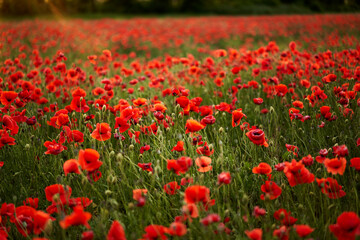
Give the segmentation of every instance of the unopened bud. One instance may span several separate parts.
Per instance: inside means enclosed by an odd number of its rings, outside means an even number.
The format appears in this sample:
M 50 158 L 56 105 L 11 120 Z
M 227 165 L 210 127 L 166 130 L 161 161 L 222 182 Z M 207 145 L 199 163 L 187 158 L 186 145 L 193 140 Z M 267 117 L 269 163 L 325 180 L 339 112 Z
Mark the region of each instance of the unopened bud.
M 120 153 L 119 152 L 116 156 L 116 160 L 119 161 L 123 161 L 124 158 L 122 154 Z
M 218 131 L 220 132 L 218 133 L 224 133 L 224 128 L 222 127 L 220 127 Z

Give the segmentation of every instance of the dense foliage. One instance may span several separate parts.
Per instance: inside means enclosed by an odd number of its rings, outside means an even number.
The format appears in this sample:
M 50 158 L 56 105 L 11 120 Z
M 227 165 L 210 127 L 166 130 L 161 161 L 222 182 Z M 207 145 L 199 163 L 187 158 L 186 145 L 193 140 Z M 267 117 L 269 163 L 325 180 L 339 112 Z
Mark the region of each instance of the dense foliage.
M 0 3 L 0 12 L 5 16 L 13 16 L 17 17 L 25 15 L 44 15 L 59 14 L 63 15 L 80 14 L 109 13 L 126 15 L 137 14 L 238 14 L 274 14 L 305 13 L 334 12 L 354 12 L 360 10 L 358 1 L 354 0 L 274 0 L 218 0 L 2 0 Z

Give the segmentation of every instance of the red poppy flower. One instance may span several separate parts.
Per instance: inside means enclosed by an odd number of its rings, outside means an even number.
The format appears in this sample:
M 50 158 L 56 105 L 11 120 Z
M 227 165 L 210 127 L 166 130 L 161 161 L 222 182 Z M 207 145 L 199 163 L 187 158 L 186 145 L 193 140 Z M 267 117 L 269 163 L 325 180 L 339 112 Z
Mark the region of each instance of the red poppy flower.
M 131 126 L 132 125 L 128 123 L 128 119 L 127 119 L 123 117 L 116 117 L 115 120 L 115 129 L 119 129 L 120 133 L 122 133 L 128 130 Z
M 346 164 L 347 162 L 345 158 L 341 157 L 342 158 L 336 158 L 330 159 L 326 158 L 324 162 L 325 167 L 326 167 L 328 172 L 334 174 L 334 175 L 337 174 L 343 175 L 344 171 L 345 173 Z
M 166 193 L 170 195 L 172 195 L 176 194 L 177 190 L 181 188 L 180 187 L 176 181 L 172 181 L 174 182 L 170 182 L 164 185 L 164 187 L 163 187 Z
M 267 147 L 269 146 L 265 138 L 265 134 L 263 130 L 259 129 L 252 129 L 246 133 L 246 135 L 249 139 L 251 141 L 255 144 L 257 145 L 261 145 L 265 147 Z
M 312 156 L 310 154 L 306 156 L 301 159 L 301 162 L 306 166 L 310 166 L 312 165 L 314 161 Z
M 179 175 L 179 173 L 186 173 L 190 167 L 191 167 L 193 163 L 192 164 L 192 159 L 188 157 L 183 156 L 176 160 L 167 160 L 167 169 L 175 172 L 175 174 Z
M 245 233 L 249 239 L 254 240 L 260 240 L 262 239 L 262 235 L 263 233 L 262 229 L 258 228 L 256 228 L 250 231 L 251 230 L 245 230 Z
M 217 214 L 213 214 L 215 213 L 207 215 L 205 218 L 204 218 L 199 221 L 205 226 L 207 226 L 213 223 L 216 223 L 221 221 L 221 217 Z
M 114 220 L 110 228 L 107 236 L 107 240 L 126 240 L 125 232 L 122 226 L 118 221 Z
M 81 240 L 92 240 L 94 239 L 94 235 L 93 231 L 89 230 L 91 231 L 86 231 L 81 234 Z
M 281 97 L 285 96 L 288 91 L 288 90 L 287 86 L 283 84 L 278 84 L 280 85 L 276 85 L 275 88 L 276 95 Z
M 315 180 L 314 175 L 307 169 L 305 167 L 301 161 L 297 162 L 294 158 L 291 163 L 287 162 L 285 162 L 285 167 L 284 172 L 286 176 L 288 179 L 290 186 L 295 186 L 299 184 L 311 183 Z
M 256 218 L 258 218 L 258 217 L 266 215 L 266 210 L 257 206 L 255 206 L 253 210 L 253 211 L 252 215 Z
M 263 103 L 263 99 L 261 98 L 254 98 L 253 101 L 256 105 L 261 105 Z
M 135 201 L 139 201 L 140 198 L 147 195 L 148 191 L 147 189 L 134 189 L 133 192 L 133 198 Z
M 154 104 L 153 108 L 152 106 L 152 111 L 155 112 L 155 111 L 159 111 L 163 113 L 168 109 L 161 103 L 156 103 L 158 104 Z
M 169 227 L 169 234 L 173 236 L 183 236 L 187 233 L 187 229 L 186 225 L 180 222 L 173 222 Z
M 240 125 L 241 120 L 243 117 L 247 118 L 245 114 L 243 113 L 241 107 L 240 109 L 234 110 L 232 113 L 232 127 L 235 127 Z
M 272 171 L 272 170 L 269 164 L 263 162 L 258 165 L 258 166 L 253 168 L 252 171 L 255 174 L 263 174 L 267 175 L 271 173 Z
M 10 105 L 17 97 L 18 95 L 19 94 L 13 91 L 3 91 L 1 94 L 0 100 L 3 105 L 7 106 Z
M 67 216 L 62 220 L 59 222 L 60 226 L 64 229 L 66 229 L 71 226 L 74 226 L 83 225 L 87 228 L 90 229 L 90 224 L 89 226 L 88 222 L 91 218 L 91 213 L 83 211 L 83 207 L 81 206 L 77 206 L 73 208 L 73 213 Z
M 84 170 L 85 170 L 89 172 L 92 172 L 100 168 L 100 167 L 103 163 L 100 161 L 99 160 L 100 156 L 98 152 L 96 150 L 92 149 L 86 149 L 84 150 L 80 150 L 79 153 L 78 157 L 78 161 L 83 171 Z
M 360 157 L 354 157 L 356 158 L 352 158 L 350 161 L 351 163 L 350 167 L 353 167 L 355 170 L 360 171 Z
M 347 145 L 342 145 L 338 146 L 334 146 L 333 149 L 333 155 L 336 157 L 345 157 L 349 154 L 348 149 L 346 146 Z
M 15 145 L 16 143 L 15 144 L 15 139 L 9 136 L 10 135 L 6 132 L 1 134 L 0 132 L 0 150 L 3 146 L 8 145 Z
M 343 212 L 337 219 L 337 220 L 336 224 L 333 224 L 329 226 L 330 231 L 335 235 L 338 240 L 355 240 L 356 236 L 360 236 L 360 219 L 358 215 L 354 212 Z
M 180 152 L 184 151 L 184 142 L 182 141 L 178 141 L 176 146 L 173 147 L 171 151 L 175 151 Z
M 168 228 L 161 225 L 150 225 L 145 228 L 145 234 L 142 235 L 143 239 L 163 239 L 163 240 L 167 239 L 166 235 L 164 234 L 169 234 L 169 230 Z
M 180 185 L 185 186 L 183 185 L 188 185 L 193 183 L 193 178 L 189 177 L 185 177 L 181 179 L 180 184 Z
M 304 108 L 303 102 L 299 101 L 294 101 L 293 103 L 292 101 L 292 105 L 295 107 L 299 107 L 297 108 L 303 109 L 303 106 Z
M 91 137 L 99 141 L 105 141 L 111 138 L 111 129 L 109 125 L 110 124 L 104 123 L 98 123 L 95 130 L 92 132 Z
M 2 118 L 2 125 L 4 130 L 10 130 L 10 134 L 14 136 L 15 136 L 17 133 L 18 135 L 19 127 L 16 122 L 11 116 L 5 115 Z
M 140 151 L 140 154 L 142 154 L 146 151 L 149 151 L 150 149 L 150 145 L 145 145 L 141 147 L 139 151 Z
M 78 160 L 74 159 L 70 159 L 70 160 L 65 161 L 63 165 L 63 169 L 66 177 L 68 173 L 74 173 L 79 174 L 81 173 L 79 167 L 80 164 L 79 164 Z
M 230 184 L 231 182 L 231 176 L 229 172 L 223 172 L 218 175 L 218 179 L 217 183 L 220 185 L 221 184 Z
M 199 167 L 198 171 L 201 172 L 207 172 L 211 170 L 212 170 L 212 166 L 210 166 L 211 162 L 212 162 L 211 158 L 210 158 L 206 156 L 202 156 L 198 158 L 195 161 L 196 165 Z
M 71 187 L 70 186 L 66 186 L 59 184 L 53 184 L 55 185 L 51 185 L 45 188 L 45 192 L 46 198 L 47 200 L 53 202 L 53 203 L 57 203 L 56 201 L 58 198 L 61 202 L 62 203 L 66 203 L 70 198 L 72 191 Z M 55 198 L 53 197 L 58 194 L 59 194 L 59 196 Z
M 151 167 L 152 163 L 138 163 L 137 165 L 145 171 L 152 172 L 154 172 L 153 168 Z
M 148 101 L 144 98 L 138 98 L 134 100 L 133 99 L 133 104 L 136 106 L 141 106 L 146 104 L 147 102 Z
M 265 193 L 260 196 L 261 200 L 265 200 L 266 196 L 267 197 L 271 200 L 273 200 L 277 198 L 281 195 L 282 191 L 282 190 L 275 182 L 271 181 L 265 181 L 265 185 L 264 183 L 261 187 L 261 191 Z
M 185 191 L 185 202 L 189 204 L 200 202 L 202 202 L 206 207 L 210 205 L 213 205 L 215 200 L 211 200 L 210 197 L 210 191 L 207 187 L 198 185 L 192 185 L 194 186 L 189 186 Z
M 52 142 L 48 141 L 45 142 L 44 145 L 47 149 L 47 152 L 46 150 L 45 154 L 49 154 L 56 155 L 60 154 L 62 151 L 67 150 L 67 147 L 62 145 L 61 143 L 57 143 L 54 139 Z
M 206 116 L 202 119 L 201 119 L 200 123 L 203 125 L 211 125 L 215 123 L 216 122 L 216 118 L 212 115 L 207 115 L 209 116 Z
M 69 143 L 74 141 L 75 142 L 80 142 L 78 143 L 84 142 L 84 134 L 81 132 L 77 130 L 72 130 L 67 126 L 63 126 L 63 131 L 61 133 L 61 137 L 66 137 L 66 139 Z
M 203 146 L 197 148 L 196 151 L 197 153 L 201 155 L 210 156 L 214 153 L 214 149 L 210 150 L 209 146 L 208 145 L 206 141 Z
M 33 230 L 33 224 L 34 216 L 36 211 L 34 208 L 27 206 L 20 206 L 15 209 L 15 217 L 11 218 L 11 222 L 15 223 L 16 226 L 19 232 L 25 237 L 30 234 Z
M 86 102 L 84 98 L 79 96 L 77 96 L 73 98 L 72 101 L 70 105 L 70 109 L 75 111 L 78 112 L 82 112 L 82 110 L 85 114 L 90 109 Z
M 188 217 L 193 218 L 197 218 L 199 215 L 198 206 L 197 208 L 196 204 L 187 204 L 183 206 L 182 209 L 183 216 L 186 218 Z
M 39 208 L 38 207 L 38 205 L 39 199 L 37 198 L 33 198 L 29 197 L 31 198 L 26 198 L 25 202 L 24 200 L 23 203 L 26 207 L 27 205 L 35 209 Z
M 330 199 L 335 199 L 340 198 L 345 196 L 347 194 L 342 190 L 342 186 L 339 185 L 336 179 L 330 178 L 326 178 L 328 179 L 321 178 L 323 179 L 316 179 L 318 185 L 321 189 L 322 193 L 326 194 Z
M 295 230 L 299 237 L 304 238 L 310 234 L 314 231 L 314 229 L 307 225 L 294 225 Z
M 291 226 L 295 224 L 297 220 L 297 219 L 291 216 L 291 212 L 284 209 L 278 209 L 274 214 L 274 218 L 277 220 L 281 221 L 282 224 L 286 226 Z
M 207 126 L 205 125 L 204 125 L 195 120 L 192 119 L 188 119 L 185 126 L 186 130 L 186 132 L 184 133 L 195 132 L 199 131 L 205 128 Z

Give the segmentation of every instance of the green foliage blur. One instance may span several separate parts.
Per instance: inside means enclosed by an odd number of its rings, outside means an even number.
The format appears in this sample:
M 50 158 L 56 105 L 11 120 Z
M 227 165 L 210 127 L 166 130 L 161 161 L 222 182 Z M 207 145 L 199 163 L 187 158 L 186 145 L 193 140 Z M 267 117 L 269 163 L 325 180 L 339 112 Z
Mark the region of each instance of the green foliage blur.
M 181 14 L 187 14 L 191 15 L 196 14 L 206 15 L 209 14 L 230 15 L 275 14 L 288 14 L 292 13 L 299 14 L 333 12 L 356 12 L 360 10 L 360 2 L 356 0 L 259 0 L 0 0 L 0 14 L 3 16 L 11 16 L 15 17 L 41 15 L 51 15 L 59 13 L 63 15 L 90 14 L 114 14 L 131 15 L 164 14 L 172 15 Z

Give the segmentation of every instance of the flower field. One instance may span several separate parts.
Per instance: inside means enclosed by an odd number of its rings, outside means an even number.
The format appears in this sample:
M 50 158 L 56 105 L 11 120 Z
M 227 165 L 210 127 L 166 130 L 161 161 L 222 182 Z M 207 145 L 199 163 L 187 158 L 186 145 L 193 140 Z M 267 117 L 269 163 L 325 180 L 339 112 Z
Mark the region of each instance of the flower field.
M 330 15 L 309 15 L 230 17 L 148 18 L 83 20 L 79 19 L 43 19 L 0 22 L 0 239 L 109 239 L 331 239 L 352 240 L 360 236 L 360 14 L 336 14 Z

